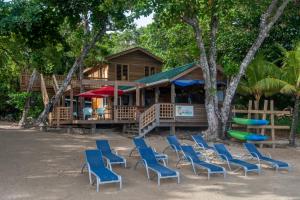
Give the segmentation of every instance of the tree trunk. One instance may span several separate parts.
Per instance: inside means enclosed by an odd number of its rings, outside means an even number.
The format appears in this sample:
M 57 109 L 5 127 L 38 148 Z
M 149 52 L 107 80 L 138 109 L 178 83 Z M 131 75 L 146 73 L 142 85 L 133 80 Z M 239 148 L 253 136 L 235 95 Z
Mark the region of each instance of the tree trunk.
M 218 138 L 219 128 L 219 122 L 218 117 L 216 114 L 215 104 L 214 99 L 214 95 L 206 95 L 205 104 L 205 108 L 207 113 L 208 129 L 204 132 L 205 134 L 207 139 L 214 140 L 217 138 Z M 207 92 L 209 92 L 208 90 Z
M 232 101 L 241 78 L 244 74 L 249 64 L 252 60 L 258 50 L 268 35 L 270 30 L 282 14 L 285 8 L 290 1 L 291 0 L 284 0 L 280 6 L 274 11 L 275 7 L 276 7 L 277 1 L 273 0 L 266 12 L 262 15 L 259 34 L 256 40 L 251 47 L 247 53 L 240 66 L 238 74 L 233 77 L 228 85 L 226 90 L 225 97 L 221 111 L 221 119 L 224 127 L 227 123 L 228 122 L 231 105 Z M 274 13 L 272 17 L 270 16 Z M 225 127 L 222 128 L 225 129 Z
M 31 94 L 34 83 L 35 79 L 36 81 L 37 74 L 38 74 L 36 69 L 34 69 L 31 75 L 28 85 L 26 93 L 27 92 L 29 94 L 26 99 L 23 112 L 22 111 L 22 116 L 18 124 L 23 127 L 27 125 L 27 116 L 30 108 Z
M 45 123 L 48 117 L 49 112 L 51 111 L 54 105 L 56 105 L 59 100 L 62 96 L 65 90 L 70 83 L 72 78 L 72 77 L 79 67 L 83 62 L 84 58 L 86 57 L 90 50 L 101 37 L 105 34 L 106 30 L 105 25 L 103 25 L 96 35 L 94 37 L 90 43 L 85 45 L 84 46 L 81 52 L 81 53 L 74 63 L 72 67 L 69 71 L 63 83 L 56 94 L 53 96 L 40 115 L 36 122 L 36 125 L 40 126 L 44 126 Z
M 293 112 L 292 123 L 290 135 L 290 144 L 291 146 L 295 146 L 296 145 L 296 141 L 297 127 L 299 119 L 299 96 L 297 95 L 295 99 L 294 107 Z
M 79 67 L 79 81 L 80 89 L 80 93 L 83 93 L 84 92 L 83 81 L 83 65 L 82 63 Z M 79 117 L 83 116 L 82 114 L 84 106 L 84 99 L 83 97 L 79 97 L 79 111 L 78 115 Z

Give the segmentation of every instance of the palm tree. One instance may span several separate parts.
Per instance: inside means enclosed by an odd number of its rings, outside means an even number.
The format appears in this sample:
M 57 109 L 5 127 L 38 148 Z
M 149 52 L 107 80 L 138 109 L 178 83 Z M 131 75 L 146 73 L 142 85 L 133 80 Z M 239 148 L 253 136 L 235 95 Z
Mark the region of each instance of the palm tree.
M 254 97 L 255 99 L 255 109 L 259 109 L 259 102 L 262 96 L 268 96 L 273 94 L 271 91 L 267 90 L 259 85 L 259 82 L 267 77 L 277 77 L 277 74 L 280 74 L 280 69 L 274 64 L 266 60 L 264 55 L 260 52 L 251 63 L 246 71 L 244 79 L 242 79 L 238 87 L 238 88 L 237 92 L 241 95 L 250 95 Z
M 295 145 L 296 133 L 299 118 L 300 88 L 300 42 L 295 46 L 294 50 L 288 51 L 281 47 L 284 57 L 283 55 L 282 61 L 283 65 L 281 69 L 281 76 L 278 78 L 266 78 L 258 82 L 258 87 L 271 92 L 280 91 L 280 93 L 290 95 L 294 98 L 294 106 L 293 113 L 291 130 L 290 135 L 290 143 L 293 147 Z

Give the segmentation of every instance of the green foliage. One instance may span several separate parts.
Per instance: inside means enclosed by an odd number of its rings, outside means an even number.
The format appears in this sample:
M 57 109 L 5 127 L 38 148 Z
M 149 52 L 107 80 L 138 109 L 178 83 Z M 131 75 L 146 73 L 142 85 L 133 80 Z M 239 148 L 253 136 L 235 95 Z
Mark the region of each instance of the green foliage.
M 244 77 L 240 82 L 237 92 L 242 95 L 252 95 L 258 102 L 262 96 L 268 96 L 272 95 L 274 91 L 269 90 L 269 88 L 267 88 L 261 87 L 260 81 L 268 77 L 279 77 L 281 72 L 279 67 L 278 67 L 274 64 L 266 60 L 265 56 L 261 53 L 259 53 L 251 63 L 247 69 L 247 70 Z
M 13 117 L 15 119 L 19 119 L 23 110 L 24 110 L 24 107 L 26 99 L 29 97 L 31 98 L 31 103 L 30 101 L 31 106 L 28 115 L 28 117 L 36 118 L 41 113 L 43 109 L 43 105 L 42 98 L 40 93 L 32 93 L 31 95 L 26 92 L 17 92 L 15 93 L 11 93 L 7 96 L 9 96 L 9 100 L 7 102 L 8 104 L 16 109 L 16 112 L 14 112 Z
M 31 95 L 26 92 L 22 92 L 18 93 L 13 93 L 9 94 L 9 98 L 10 98 L 8 102 L 9 104 L 13 106 L 17 109 L 21 111 L 23 111 L 26 99 Z

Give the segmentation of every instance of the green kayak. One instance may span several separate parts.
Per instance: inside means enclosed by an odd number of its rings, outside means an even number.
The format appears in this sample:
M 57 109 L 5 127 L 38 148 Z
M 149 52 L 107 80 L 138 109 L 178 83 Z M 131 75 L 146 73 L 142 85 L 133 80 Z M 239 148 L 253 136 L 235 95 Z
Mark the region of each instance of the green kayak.
M 229 130 L 228 133 L 231 137 L 241 140 L 246 141 L 244 140 L 255 141 L 264 141 L 268 139 L 269 137 L 264 135 L 253 133 L 246 132 L 235 130 Z

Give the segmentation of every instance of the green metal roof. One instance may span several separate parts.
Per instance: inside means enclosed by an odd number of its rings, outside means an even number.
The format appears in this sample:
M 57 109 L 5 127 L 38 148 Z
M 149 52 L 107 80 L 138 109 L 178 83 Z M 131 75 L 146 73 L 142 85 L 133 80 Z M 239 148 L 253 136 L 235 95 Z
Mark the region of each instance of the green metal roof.
M 176 67 L 172 69 L 162 72 L 154 74 L 150 76 L 145 77 L 141 79 L 139 79 L 133 82 L 143 83 L 148 84 L 156 82 L 163 80 L 169 80 L 177 76 L 185 71 L 190 69 L 190 68 L 194 67 L 196 63 L 194 62 L 182 66 Z M 119 89 L 123 90 L 127 90 L 134 87 L 130 86 L 120 86 Z

